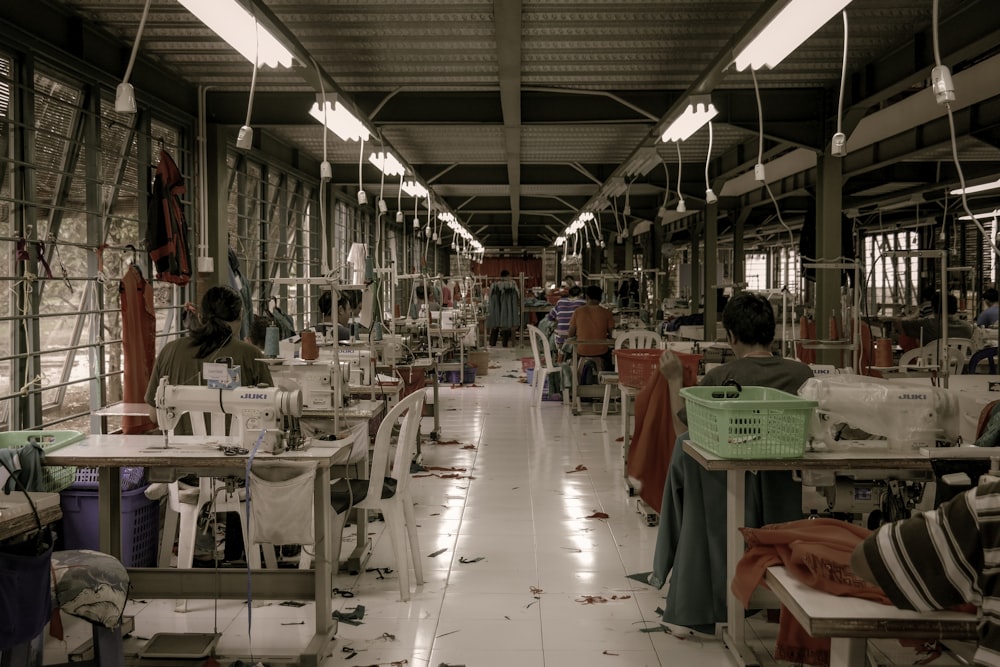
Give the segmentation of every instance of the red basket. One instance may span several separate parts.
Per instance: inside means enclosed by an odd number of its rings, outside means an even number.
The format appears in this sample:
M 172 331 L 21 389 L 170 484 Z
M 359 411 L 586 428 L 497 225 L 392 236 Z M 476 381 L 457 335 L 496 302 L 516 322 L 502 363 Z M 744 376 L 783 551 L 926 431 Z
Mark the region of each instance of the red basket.
M 664 350 L 659 349 L 619 349 L 614 351 L 619 379 L 619 383 L 632 388 L 640 389 L 645 386 L 651 375 L 658 370 L 660 358 Z

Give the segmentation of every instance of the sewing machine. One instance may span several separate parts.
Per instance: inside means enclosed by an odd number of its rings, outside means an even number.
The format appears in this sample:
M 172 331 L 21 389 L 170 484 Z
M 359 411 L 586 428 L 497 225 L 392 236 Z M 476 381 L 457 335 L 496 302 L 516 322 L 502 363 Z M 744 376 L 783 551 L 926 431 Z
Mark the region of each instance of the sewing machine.
M 339 384 L 340 407 L 346 405 L 350 393 L 348 384 L 351 366 L 348 361 L 341 361 L 339 373 L 335 364 L 325 361 L 310 364 L 292 363 L 271 367 L 271 375 L 277 386 L 289 389 L 299 388 L 302 393 L 303 407 L 307 409 L 331 409 L 334 405 L 334 397 Z
M 959 433 L 959 409 L 955 395 L 942 388 L 905 386 L 890 381 L 862 376 L 833 374 L 811 379 L 800 389 L 800 396 L 819 402 L 810 426 L 811 446 L 831 450 L 887 446 L 891 450 L 903 451 L 954 443 Z M 926 482 L 933 480 L 933 474 L 923 471 L 875 470 L 854 470 L 848 474 L 825 471 L 803 474 L 803 484 L 814 486 L 826 500 L 829 511 L 857 515 L 871 513 L 868 527 L 876 527 L 879 522 L 903 518 L 922 501 Z
M 353 349 L 341 347 L 338 351 L 338 355 L 339 359 L 342 364 L 346 362 L 350 364 L 350 374 L 354 376 L 354 384 L 359 384 L 368 385 L 372 384 L 373 370 L 373 362 L 371 349 Z M 325 348 L 321 352 L 321 361 L 333 362 L 333 352 Z
M 184 413 L 192 413 L 192 428 L 197 433 L 199 419 L 202 413 L 213 413 L 233 416 L 229 436 L 220 436 L 237 441 L 242 448 L 251 449 L 261 440 L 258 451 L 277 453 L 297 446 L 293 434 L 298 432 L 297 420 L 302 414 L 302 392 L 297 389 L 290 390 L 273 387 L 241 387 L 234 389 L 219 389 L 194 385 L 171 385 L 162 377 L 156 391 L 155 404 L 158 424 L 165 434 L 176 426 Z

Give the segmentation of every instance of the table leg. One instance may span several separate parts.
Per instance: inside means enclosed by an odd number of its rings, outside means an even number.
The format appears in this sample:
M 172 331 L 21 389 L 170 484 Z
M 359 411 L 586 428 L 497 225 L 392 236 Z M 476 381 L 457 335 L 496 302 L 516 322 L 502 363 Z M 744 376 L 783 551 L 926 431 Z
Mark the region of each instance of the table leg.
M 576 345 L 573 345 L 572 358 L 570 371 L 571 377 L 571 398 L 574 414 L 578 415 L 582 412 L 582 407 L 578 391 L 578 377 L 577 373 L 578 355 Z
M 628 453 L 630 445 L 630 439 L 631 425 L 630 421 L 631 411 L 631 398 L 628 392 L 620 390 L 622 415 L 622 425 L 623 447 L 622 452 L 624 467 L 624 475 L 627 481 L 628 475 Z M 634 493 L 630 485 L 626 484 L 629 488 L 629 496 Z
M 830 667 L 850 667 L 866 664 L 867 639 L 863 638 L 847 638 L 835 637 L 831 639 Z
M 337 630 L 338 624 L 332 617 L 332 576 L 336 566 L 331 562 L 332 556 L 328 533 L 331 509 L 330 496 L 330 468 L 321 466 L 317 471 L 314 484 L 314 511 L 315 551 L 314 574 L 315 634 L 300 656 L 299 664 L 304 667 L 318 667 L 325 658 L 328 646 Z
M 99 467 L 98 472 L 98 509 L 100 518 L 99 541 L 100 550 L 119 559 L 122 557 L 121 528 L 121 500 L 120 467 Z
M 744 612 L 742 604 L 732 592 L 728 584 L 733 581 L 737 563 L 744 553 L 744 539 L 738 529 L 744 525 L 745 515 L 745 470 L 727 470 L 727 536 L 726 553 L 727 624 L 724 634 L 725 641 L 737 663 L 742 667 L 757 666 L 759 662 L 746 644 L 746 632 Z

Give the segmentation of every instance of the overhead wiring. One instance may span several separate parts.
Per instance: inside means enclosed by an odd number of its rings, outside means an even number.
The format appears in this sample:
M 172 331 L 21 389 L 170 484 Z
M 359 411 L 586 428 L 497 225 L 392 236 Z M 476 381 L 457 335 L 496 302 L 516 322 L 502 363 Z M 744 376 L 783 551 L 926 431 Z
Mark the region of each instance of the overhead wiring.
M 970 210 L 967 199 L 965 178 L 958 155 L 956 130 L 950 101 L 944 101 L 943 105 L 946 110 L 949 125 L 951 154 L 959 178 L 960 188 L 960 197 L 963 210 L 976 226 L 992 250 L 994 257 L 1000 254 L 996 241 L 985 229 L 979 220 Z M 942 71 L 947 72 L 942 63 L 939 42 L 939 0 L 932 0 L 932 39 L 935 69 L 938 73 Z M 945 78 L 950 84 L 950 73 Z M 932 81 L 936 78 L 932 72 Z
M 762 161 L 763 151 L 763 115 L 761 98 L 758 83 L 754 72 L 751 68 L 751 73 L 754 86 L 754 90 L 758 113 L 758 160 L 755 166 L 755 178 L 762 183 L 775 209 L 777 218 L 781 226 L 786 230 L 789 235 L 790 241 L 790 248 L 794 248 L 794 236 L 792 230 L 785 222 L 781 213 L 780 207 L 767 181 Z
M 677 185 L 677 193 L 678 197 L 677 212 L 686 212 L 686 206 L 681 189 L 681 184 L 682 168 L 683 164 L 682 159 L 682 155 L 679 142 L 674 142 L 677 154 L 678 160 Z

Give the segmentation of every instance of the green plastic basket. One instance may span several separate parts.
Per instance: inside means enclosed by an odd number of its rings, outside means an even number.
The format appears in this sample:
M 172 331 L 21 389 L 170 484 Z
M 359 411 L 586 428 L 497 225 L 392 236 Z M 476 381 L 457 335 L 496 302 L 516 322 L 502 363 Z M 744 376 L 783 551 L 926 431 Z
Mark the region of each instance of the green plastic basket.
M 6 449 L 19 448 L 29 444 L 38 443 L 46 453 L 57 450 L 83 438 L 83 434 L 77 431 L 63 430 L 27 430 L 19 431 L 0 432 L 0 448 Z M 64 490 L 74 483 L 76 476 L 76 467 L 70 466 L 43 466 L 42 473 L 41 491 L 50 492 L 56 492 Z
M 683 388 L 679 391 L 685 399 L 689 431 L 692 441 L 704 449 L 722 458 L 736 459 L 800 458 L 804 453 L 810 416 L 817 403 L 779 390 L 765 387 L 721 387 L 699 386 Z

